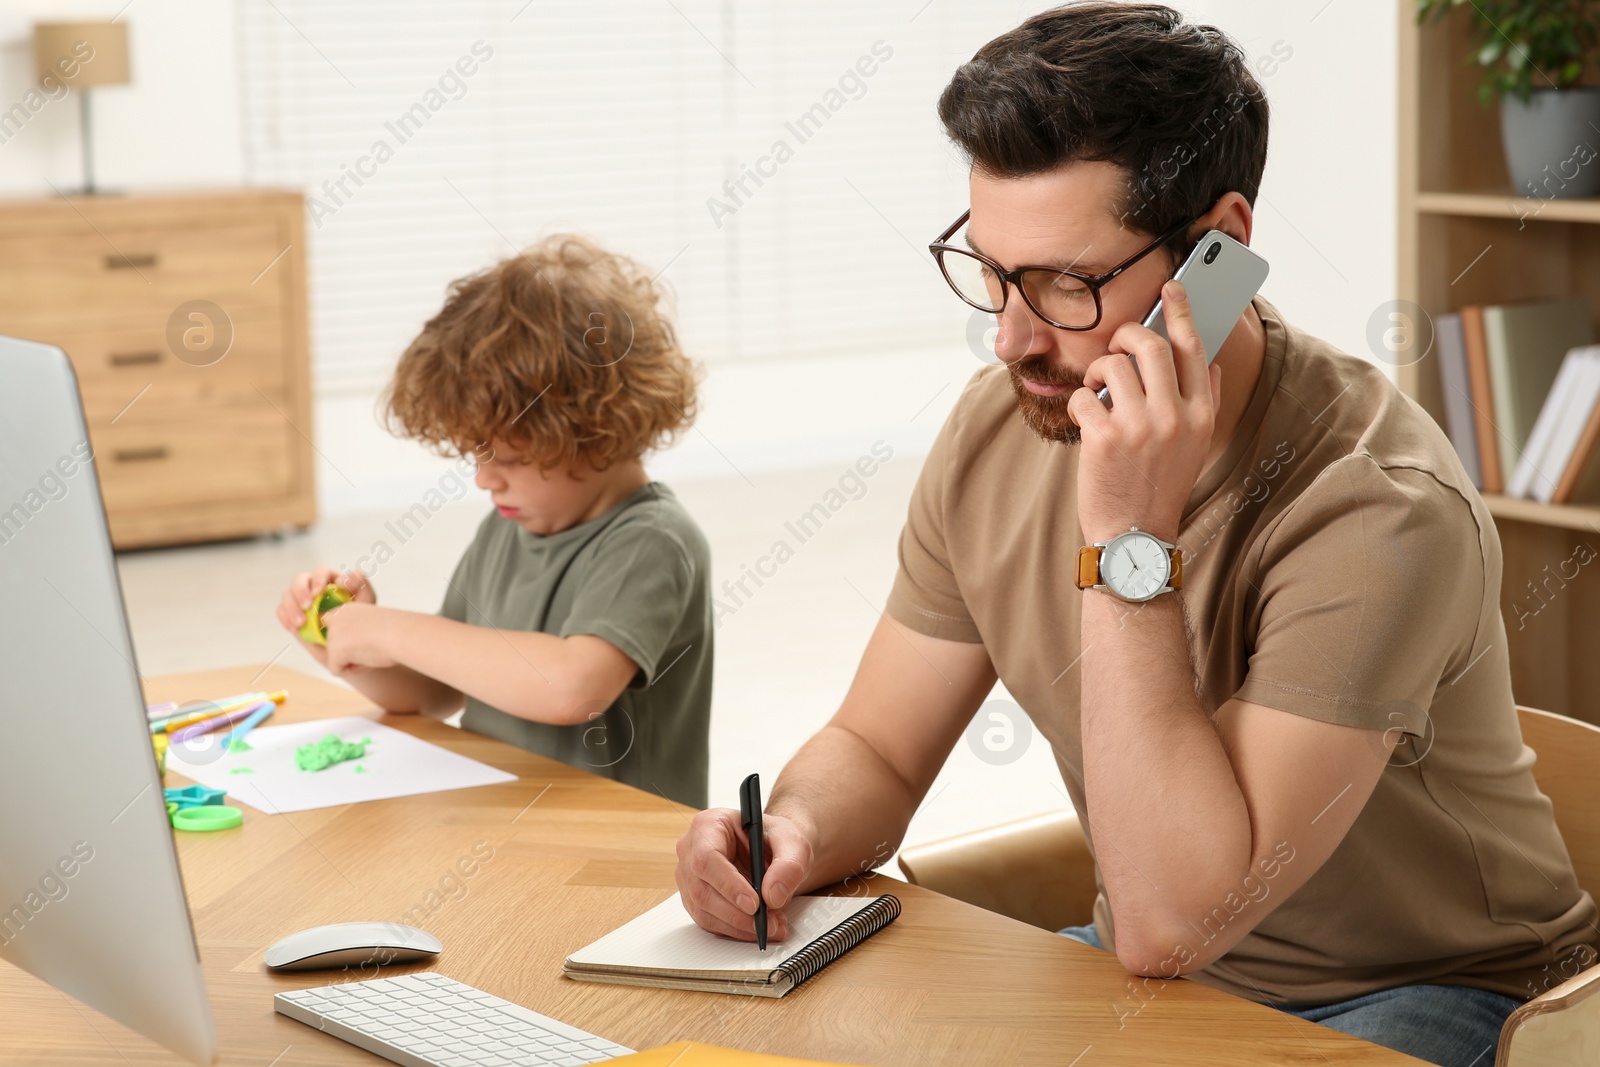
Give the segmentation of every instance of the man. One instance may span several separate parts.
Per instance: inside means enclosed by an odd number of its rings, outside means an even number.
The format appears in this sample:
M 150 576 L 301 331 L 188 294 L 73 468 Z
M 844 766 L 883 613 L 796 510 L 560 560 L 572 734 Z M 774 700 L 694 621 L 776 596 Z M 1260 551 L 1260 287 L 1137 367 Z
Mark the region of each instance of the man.
M 888 605 L 839 712 L 791 761 L 773 791 L 764 825 L 772 859 L 761 889 L 780 937 L 787 900 L 872 865 L 879 842 L 896 841 L 997 675 L 1050 742 L 1095 856 L 1101 889 L 1092 927 L 1063 932 L 1110 950 L 1135 974 L 1191 978 L 1442 1064 L 1491 1063 L 1498 1028 L 1515 1005 L 1595 960 L 1596 904 L 1578 883 L 1517 728 L 1499 600 L 1502 560 L 1494 523 L 1440 428 L 1376 368 L 1296 329 L 1258 296 L 1208 365 L 1174 269 L 1208 229 L 1248 244 L 1267 147 L 1268 107 L 1238 48 L 1221 33 L 1159 5 L 1085 2 L 1045 12 L 990 43 L 957 72 L 938 103 L 945 130 L 972 160 L 967 235 L 938 253 L 947 278 L 968 302 L 999 308 L 998 366 L 975 373 L 936 439 L 913 495 Z M 736 863 L 744 846 L 736 811 L 703 811 L 679 845 L 678 886 L 698 924 L 748 940 L 757 898 Z M 1160 297 L 1172 343 L 1137 324 Z M 1079 549 L 1131 535 L 1083 562 Z

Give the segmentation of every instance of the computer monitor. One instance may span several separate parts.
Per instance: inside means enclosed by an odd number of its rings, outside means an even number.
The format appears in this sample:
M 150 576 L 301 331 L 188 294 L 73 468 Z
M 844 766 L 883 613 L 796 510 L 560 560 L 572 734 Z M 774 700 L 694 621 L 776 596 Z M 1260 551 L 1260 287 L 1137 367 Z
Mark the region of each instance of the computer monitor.
M 194 1062 L 215 1062 L 216 1038 L 148 725 L 91 448 L 73 369 L 60 348 L 0 336 L 0 723 L 4 766 L 0 768 L 0 957 Z

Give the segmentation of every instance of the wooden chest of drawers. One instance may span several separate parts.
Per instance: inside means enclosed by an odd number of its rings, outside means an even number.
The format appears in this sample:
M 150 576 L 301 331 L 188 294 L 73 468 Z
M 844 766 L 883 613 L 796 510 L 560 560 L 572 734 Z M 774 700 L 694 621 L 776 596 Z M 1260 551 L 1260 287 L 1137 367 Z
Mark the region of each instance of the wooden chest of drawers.
M 0 333 L 55 344 L 65 349 L 76 369 L 114 543 L 123 548 L 226 538 L 310 524 L 315 516 L 302 196 L 291 192 L 254 190 L 222 193 L 115 196 L 0 202 Z

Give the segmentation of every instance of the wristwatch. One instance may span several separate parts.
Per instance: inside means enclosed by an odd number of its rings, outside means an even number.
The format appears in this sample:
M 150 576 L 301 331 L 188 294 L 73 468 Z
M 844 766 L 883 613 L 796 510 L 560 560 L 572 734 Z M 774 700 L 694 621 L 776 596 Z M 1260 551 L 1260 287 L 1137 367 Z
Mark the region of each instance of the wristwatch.
M 1147 601 L 1158 595 L 1180 589 L 1182 585 L 1182 557 L 1181 549 L 1135 527 L 1109 540 L 1081 547 L 1078 554 L 1076 584 L 1079 589 L 1094 588 L 1107 590 L 1122 599 L 1135 602 Z

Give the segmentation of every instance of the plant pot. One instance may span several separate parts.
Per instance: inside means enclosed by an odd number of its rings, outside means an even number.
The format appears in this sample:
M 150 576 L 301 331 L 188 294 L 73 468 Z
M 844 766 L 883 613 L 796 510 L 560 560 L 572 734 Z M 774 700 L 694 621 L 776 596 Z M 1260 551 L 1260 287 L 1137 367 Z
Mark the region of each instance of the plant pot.
M 1514 193 L 1542 199 L 1600 196 L 1600 88 L 1536 89 L 1527 104 L 1511 94 L 1501 99 L 1502 137 Z

